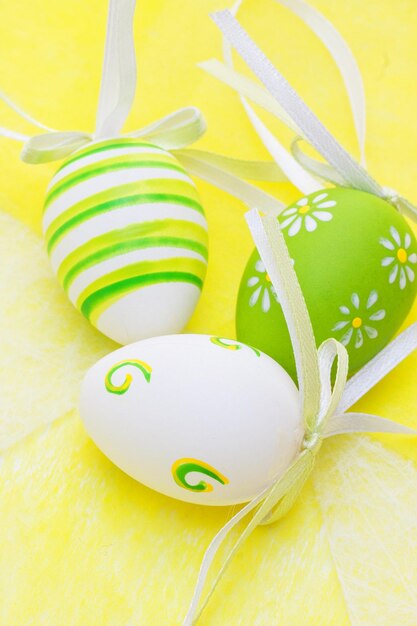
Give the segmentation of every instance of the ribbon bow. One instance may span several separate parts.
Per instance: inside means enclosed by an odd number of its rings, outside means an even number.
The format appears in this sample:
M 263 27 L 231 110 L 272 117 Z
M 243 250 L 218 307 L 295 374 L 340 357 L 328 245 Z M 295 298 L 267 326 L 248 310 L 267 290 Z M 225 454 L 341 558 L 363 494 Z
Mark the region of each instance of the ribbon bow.
M 87 144 L 100 139 L 106 136 L 141 137 L 167 150 L 177 150 L 189 145 L 198 140 L 206 132 L 206 124 L 200 111 L 195 107 L 184 107 L 138 130 L 125 134 L 117 133 L 114 126 L 107 136 L 100 133 L 92 134 L 76 131 L 60 131 L 54 130 L 32 137 L 26 137 L 21 156 L 24 162 L 31 164 L 44 163 L 64 158 Z M 17 106 L 13 105 L 13 109 L 17 110 Z
M 322 181 L 371 193 L 387 201 L 404 215 L 417 222 L 417 207 L 397 192 L 381 185 L 371 176 L 365 167 L 364 147 L 365 143 L 365 98 L 361 75 L 352 53 L 339 33 L 319 12 L 302 0 L 276 0 L 296 14 L 316 33 L 334 58 L 343 77 L 348 94 L 361 156 L 360 163 L 347 152 L 317 117 L 239 25 L 234 17 L 243 0 L 237 0 L 231 11 L 222 11 L 213 15 L 213 19 L 224 34 L 224 56 L 226 64 L 213 59 L 201 63 L 200 67 L 238 92 L 249 119 L 276 163 L 294 185 L 304 193 L 308 194 L 322 188 Z M 291 154 L 284 148 L 263 123 L 249 104 L 247 98 L 274 115 L 297 135 L 291 146 Z M 230 46 L 235 48 L 262 83 L 264 87 L 234 70 Z M 305 141 L 323 157 L 324 162 L 312 158 L 303 151 L 300 145 L 301 139 Z

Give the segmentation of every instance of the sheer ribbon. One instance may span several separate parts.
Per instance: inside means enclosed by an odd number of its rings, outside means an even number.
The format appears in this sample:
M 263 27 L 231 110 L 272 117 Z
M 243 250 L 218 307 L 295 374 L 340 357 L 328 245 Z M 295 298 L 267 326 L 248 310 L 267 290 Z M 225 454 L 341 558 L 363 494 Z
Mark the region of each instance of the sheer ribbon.
M 352 53 L 339 33 L 321 14 L 302 0 L 275 0 L 294 12 L 314 31 L 331 53 L 342 75 L 350 102 L 356 134 L 360 150 L 360 162 L 356 161 L 340 144 L 305 103 L 286 80 L 248 36 L 234 17 L 243 0 L 238 0 L 230 11 L 219 12 L 212 17 L 224 34 L 224 64 L 214 59 L 199 64 L 203 69 L 238 92 L 252 125 L 277 164 L 291 182 L 304 193 L 308 194 L 322 187 L 324 182 L 356 189 L 376 195 L 388 201 L 399 211 L 417 222 L 417 208 L 396 191 L 381 185 L 366 171 L 364 154 L 366 121 L 365 116 L 365 98 L 361 74 Z M 247 100 L 257 104 L 279 119 L 297 135 L 292 144 L 290 153 L 283 147 L 257 115 Z M 261 82 L 263 86 L 239 73 L 233 68 L 231 47 L 235 48 Z M 324 162 L 315 159 L 306 154 L 300 146 L 303 139 L 322 156 Z
M 348 357 L 345 347 L 335 339 L 328 339 L 317 349 L 306 305 L 277 220 L 271 215 L 262 216 L 255 208 L 247 214 L 247 221 L 256 246 L 280 301 L 290 334 L 296 363 L 305 435 L 298 454 L 288 469 L 235 515 L 217 534 L 205 553 L 192 600 L 183 626 L 192 626 L 196 623 L 235 553 L 258 525 L 272 523 L 281 518 L 292 507 L 311 472 L 324 438 L 351 432 L 385 432 L 401 434 L 417 434 L 414 430 L 375 415 L 346 411 L 417 347 L 417 323 L 413 324 L 347 382 Z M 246 97 L 272 112 L 310 142 L 328 161 L 327 170 L 336 173 L 337 183 L 374 193 L 389 200 L 396 208 L 414 216 L 414 206 L 409 211 L 407 202 L 396 194 L 382 188 L 337 142 L 249 37 L 231 13 L 225 10 L 212 16 L 230 45 L 234 47 L 265 86 L 266 90 L 236 72 L 232 67 L 230 51 L 225 47 L 227 66 L 214 61 L 207 62 L 202 66 L 238 91 L 251 121 L 273 157 L 293 182 L 306 192 L 311 181 L 306 176 L 299 177 L 299 170 L 274 142 L 274 138 L 247 103 Z M 239 535 L 233 547 L 227 551 L 210 587 L 202 600 L 207 577 L 218 550 L 232 529 L 252 512 L 252 516 Z M 281 2 L 314 23 L 316 32 L 326 32 L 332 45 L 338 49 L 340 42 L 331 29 L 320 20 L 314 21 L 316 11 L 307 9 L 303 0 L 286 0 Z M 364 137 L 363 108 L 353 107 L 360 147 L 363 154 Z M 361 91 L 359 83 L 349 91 L 351 71 L 343 74 L 348 84 L 350 101 L 359 102 Z M 331 373 L 336 363 L 336 377 L 332 385 Z M 350 58 L 343 53 L 338 59 L 342 63 Z M 234 13 L 240 5 L 240 1 L 233 8 Z

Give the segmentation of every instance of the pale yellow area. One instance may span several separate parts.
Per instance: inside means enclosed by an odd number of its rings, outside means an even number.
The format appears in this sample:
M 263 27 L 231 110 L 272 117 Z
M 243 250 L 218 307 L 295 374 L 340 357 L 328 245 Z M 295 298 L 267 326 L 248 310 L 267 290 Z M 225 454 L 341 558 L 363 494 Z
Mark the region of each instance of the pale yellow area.
M 11 626 L 180 626 L 188 604 L 203 552 L 215 533 L 233 513 L 230 509 L 208 509 L 177 502 L 147 489 L 124 475 L 95 448 L 83 429 L 76 410 L 79 382 L 86 368 L 114 345 L 88 326 L 67 301 L 50 273 L 39 238 L 12 219 L 0 218 L 0 356 L 1 368 L 0 445 L 4 449 L 0 477 L 0 625 Z M 416 470 L 417 446 L 413 438 L 385 436 L 378 441 L 360 436 L 336 439 L 326 444 L 319 465 L 294 510 L 278 525 L 258 529 L 237 556 L 203 618 L 201 626 L 385 626 L 417 624 Z M 102 60 L 107 4 L 104 0 L 18 0 L 0 3 L 0 87 L 49 127 L 93 131 Z M 232 3 L 209 0 L 141 0 L 134 25 L 139 53 L 139 90 L 128 128 L 136 128 L 183 105 L 200 105 L 206 116 L 210 130 L 199 145 L 234 156 L 265 159 L 266 154 L 250 127 L 235 95 L 196 68 L 196 62 L 221 54 L 221 39 L 207 13 Z M 417 72 L 417 5 L 414 0 L 313 0 L 348 40 L 363 72 L 368 100 L 368 164 L 378 180 L 417 201 L 415 169 L 417 160 L 417 92 L 414 78 Z M 328 126 L 351 151 L 356 150 L 348 108 L 339 75 L 326 51 L 297 19 L 271 0 L 247 0 L 240 14 L 242 21 Z M 210 226 L 210 261 L 206 287 L 189 329 L 219 336 L 234 337 L 234 307 L 240 277 L 252 245 L 239 202 L 203 183 L 199 185 Z M 31 167 L 18 162 L 19 145 L 0 139 L 0 207 L 38 233 L 44 192 L 56 165 Z M 415 384 L 417 358 L 414 354 L 361 402 L 359 408 L 417 427 Z M 27 134 L 34 129 L 0 104 L 0 124 Z M 294 200 L 298 194 L 288 185 L 268 185 L 284 201 Z M 266 116 L 271 128 L 285 141 L 290 136 Z M 417 318 L 416 306 L 407 323 Z

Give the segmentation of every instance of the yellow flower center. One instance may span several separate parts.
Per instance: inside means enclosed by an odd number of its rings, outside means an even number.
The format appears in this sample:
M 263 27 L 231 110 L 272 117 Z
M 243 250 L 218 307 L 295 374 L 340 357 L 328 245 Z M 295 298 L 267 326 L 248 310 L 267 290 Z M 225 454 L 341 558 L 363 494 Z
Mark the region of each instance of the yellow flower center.
M 308 204 L 299 208 L 299 212 L 300 214 L 304 214 L 308 212 L 310 210 L 310 206 Z
M 271 282 L 271 281 L 270 277 L 268 273 L 266 273 L 265 279 L 267 282 Z
M 402 263 L 406 263 L 408 256 L 406 250 L 403 248 L 399 248 L 397 252 L 397 257 L 401 264 Z
M 357 329 L 361 327 L 362 323 L 362 319 L 359 317 L 355 317 L 352 322 L 352 324 L 353 328 Z

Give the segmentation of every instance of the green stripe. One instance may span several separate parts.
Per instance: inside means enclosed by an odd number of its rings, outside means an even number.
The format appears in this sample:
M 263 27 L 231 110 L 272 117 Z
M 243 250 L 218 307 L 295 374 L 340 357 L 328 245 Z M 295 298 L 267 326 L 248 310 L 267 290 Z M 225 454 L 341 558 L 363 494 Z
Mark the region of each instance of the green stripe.
M 113 271 L 97 279 L 84 289 L 77 299 L 76 306 L 84 312 L 83 308 L 86 301 L 97 292 L 104 292 L 111 300 L 113 291 L 113 285 L 135 284 L 134 280 L 142 276 L 155 274 L 176 273 L 182 273 L 191 274 L 199 280 L 202 284 L 206 271 L 206 264 L 204 261 L 185 257 L 174 257 L 176 258 L 163 259 L 151 261 L 142 261 L 131 264 Z M 104 308 L 110 306 L 103 302 Z
M 199 254 L 207 261 L 208 259 L 207 247 L 193 240 L 183 238 L 169 237 L 144 237 L 137 239 L 125 240 L 107 247 L 82 259 L 77 263 L 66 273 L 60 269 L 58 274 L 65 290 L 67 290 L 75 279 L 80 273 L 93 266 L 110 258 L 138 250 L 155 247 L 172 247 L 190 250 Z
M 99 214 L 132 205 L 134 211 L 134 205 L 148 203 L 169 202 L 190 208 L 204 215 L 204 211 L 198 200 L 198 195 L 194 188 L 190 185 L 181 181 L 165 181 L 156 180 L 156 185 L 150 184 L 151 181 L 144 182 L 140 185 L 133 183 L 115 188 L 95 195 L 80 202 L 58 216 L 49 226 L 46 231 L 45 236 L 49 253 L 65 233 L 81 223 Z M 138 194 L 133 193 L 140 187 L 144 188 L 145 193 Z M 165 189 L 165 193 L 154 192 L 153 187 Z M 175 185 L 169 184 L 173 182 L 177 183 Z
M 167 218 L 153 221 L 130 225 L 120 229 L 110 231 L 88 241 L 69 254 L 60 265 L 58 273 L 59 280 L 64 284 L 64 288 L 68 288 L 66 275 L 70 272 L 73 276 L 73 269 L 80 267 L 80 271 L 105 259 L 136 249 L 160 245 L 175 245 L 196 251 L 207 259 L 208 232 L 205 228 L 190 221 L 182 220 L 175 220 Z M 74 274 L 79 274 L 78 269 Z
M 94 292 L 113 283 L 124 279 L 152 273 L 176 271 L 193 273 L 203 279 L 206 272 L 206 265 L 204 261 L 197 259 L 179 256 L 166 259 L 162 259 L 145 261 L 140 261 L 112 271 L 97 279 L 86 287 L 77 299 L 77 306 L 81 307 L 83 301 Z
M 203 280 L 193 274 L 184 272 L 159 272 L 161 273 L 148 274 L 125 279 L 101 289 L 94 293 L 85 300 L 81 307 L 81 311 L 84 315 L 91 323 L 96 324 L 99 317 L 109 306 L 126 294 L 134 290 L 155 284 L 169 282 L 184 282 L 193 284 L 202 290 Z
M 66 160 L 59 168 L 56 173 L 60 172 L 67 166 L 86 156 L 88 156 L 108 150 L 130 147 L 144 147 L 155 148 L 161 150 L 161 154 L 165 152 L 165 150 L 151 143 L 142 141 L 135 138 L 126 138 L 120 139 L 112 139 L 100 142 L 94 142 L 76 152 L 72 158 Z
M 71 252 L 61 263 L 58 273 L 58 277 L 62 282 L 66 273 L 70 271 L 73 267 L 93 255 L 99 254 L 113 246 L 121 246 L 134 242 L 140 247 L 140 241 L 145 238 L 149 240 L 163 240 L 172 239 L 194 242 L 201 250 L 203 254 L 207 255 L 208 234 L 205 228 L 192 222 L 184 220 L 162 219 L 127 226 L 120 229 L 113 230 L 93 238 Z
M 161 160 L 149 159 L 149 155 L 143 155 L 146 159 L 140 158 L 140 155 L 129 155 L 105 160 L 91 164 L 72 173 L 62 179 L 50 189 L 47 195 L 44 206 L 44 213 L 52 201 L 69 189 L 84 181 L 109 172 L 120 170 L 144 168 L 157 168 L 173 170 L 185 175 L 185 170 L 170 156 L 166 157 L 162 156 Z
M 192 182 L 178 180 L 159 178 L 150 179 L 121 184 L 117 184 L 112 187 L 87 196 L 62 211 L 53 219 L 46 232 L 47 238 L 49 232 L 58 228 L 69 219 L 97 205 L 129 196 L 135 195 L 154 194 L 160 193 L 178 195 L 184 196 L 193 200 L 197 203 L 201 210 L 198 193 Z

